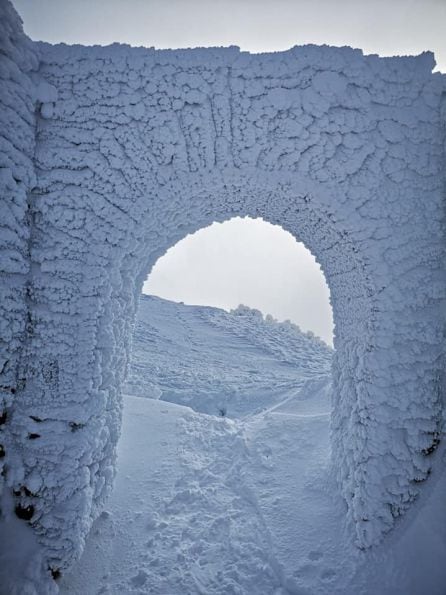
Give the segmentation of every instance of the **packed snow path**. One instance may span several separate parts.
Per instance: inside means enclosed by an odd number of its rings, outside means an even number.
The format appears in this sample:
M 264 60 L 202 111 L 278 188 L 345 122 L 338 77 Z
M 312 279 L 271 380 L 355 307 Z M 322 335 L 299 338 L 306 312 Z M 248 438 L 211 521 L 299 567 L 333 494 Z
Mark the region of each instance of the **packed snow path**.
M 251 593 L 255 585 L 264 585 L 265 592 L 273 592 L 281 585 L 280 570 L 270 551 L 270 536 L 246 483 L 247 455 L 246 446 L 238 423 L 226 419 L 201 416 L 191 411 L 172 404 L 129 397 L 129 427 L 131 439 L 123 444 L 120 463 L 124 473 L 118 480 L 110 505 L 112 516 L 100 519 L 98 527 L 105 540 L 93 538 L 82 562 L 62 584 L 62 592 L 82 594 L 86 585 L 92 584 L 90 593 L 151 593 L 164 594 L 203 593 Z
M 440 457 L 446 461 L 444 453 L 437 453 L 438 464 L 431 490 L 415 506 L 416 520 L 399 524 L 393 536 L 371 553 L 360 552 L 353 546 L 346 522 L 345 505 L 329 472 L 329 416 L 327 410 L 327 389 L 291 396 L 283 405 L 244 420 L 230 420 L 198 413 L 179 405 L 148 399 L 126 396 L 123 435 L 120 445 L 117 483 L 106 512 L 96 521 L 82 558 L 60 582 L 61 594 L 69 595 L 364 595 L 444 595 L 446 542 L 446 513 L 442 502 L 446 485 Z

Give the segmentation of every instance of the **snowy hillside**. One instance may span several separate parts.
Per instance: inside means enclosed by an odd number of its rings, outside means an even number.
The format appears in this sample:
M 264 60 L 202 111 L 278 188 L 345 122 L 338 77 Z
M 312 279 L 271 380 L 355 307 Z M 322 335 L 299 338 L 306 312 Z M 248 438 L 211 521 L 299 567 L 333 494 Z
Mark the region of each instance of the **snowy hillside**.
M 134 334 L 130 372 L 126 392 L 138 396 L 156 398 L 189 406 L 200 412 L 238 417 L 266 409 L 301 391 L 308 381 L 329 384 L 332 350 L 310 333 L 305 334 L 289 322 L 279 323 L 270 317 L 264 319 L 259 311 L 241 307 L 229 313 L 217 308 L 179 304 L 151 296 L 142 295 Z
M 354 546 L 343 500 L 336 485 L 330 462 L 329 417 L 329 369 L 331 350 L 289 326 L 264 321 L 254 312 L 243 309 L 233 315 L 214 309 L 173 304 L 156 298 L 143 297 L 137 326 L 132 377 L 128 387 L 140 396 L 125 396 L 123 433 L 119 446 L 118 472 L 115 488 L 105 512 L 98 518 L 88 539 L 83 558 L 58 582 L 63 595 L 445 595 L 446 515 L 444 504 L 446 451 L 442 445 L 435 455 L 431 481 L 414 506 L 412 515 L 401 520 L 392 535 L 372 550 L 361 551 Z M 161 398 L 186 402 L 200 410 L 214 410 L 212 416 Z M 212 391 L 212 379 L 218 378 L 219 391 Z M 217 409 L 227 405 L 228 415 L 222 417 Z M 149 385 L 149 373 L 157 382 Z M 181 364 L 176 372 L 176 357 Z

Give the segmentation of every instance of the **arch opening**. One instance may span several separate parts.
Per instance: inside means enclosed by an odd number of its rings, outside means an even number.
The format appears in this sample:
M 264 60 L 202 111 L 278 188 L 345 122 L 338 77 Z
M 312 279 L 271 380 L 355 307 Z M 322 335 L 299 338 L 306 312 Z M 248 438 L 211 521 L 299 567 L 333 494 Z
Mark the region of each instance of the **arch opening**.
M 328 506 L 320 514 L 312 504 L 308 488 L 300 478 L 312 468 L 318 469 L 313 480 L 312 494 L 322 495 L 329 481 L 335 501 L 341 500 L 333 477 L 328 476 L 330 453 L 329 427 L 331 400 L 333 350 L 310 331 L 304 332 L 288 320 L 280 322 L 250 306 L 258 305 L 236 295 L 235 302 L 219 304 L 227 309 L 167 301 L 162 297 L 143 294 L 139 300 L 128 379 L 124 389 L 124 400 L 123 469 L 118 466 L 117 495 L 111 496 L 116 512 L 125 509 L 120 492 L 125 486 L 127 499 L 127 478 L 139 475 L 140 484 L 154 485 L 152 497 L 158 499 L 158 488 L 163 490 L 162 505 L 157 508 L 141 500 L 140 508 L 166 528 L 153 545 L 157 572 L 148 569 L 148 581 L 162 590 L 174 592 L 175 580 L 181 581 L 181 591 L 193 592 L 199 566 L 201 573 L 218 573 L 220 590 L 231 580 L 244 585 L 246 592 L 254 592 L 260 584 L 268 592 L 283 581 L 278 567 L 288 576 L 298 571 L 288 559 L 295 528 L 299 527 L 300 549 L 311 552 L 321 546 L 319 536 L 327 525 L 337 528 L 329 532 L 327 544 L 337 538 L 344 519 Z M 304 257 L 307 279 L 316 277 L 330 314 L 329 291 L 320 268 L 311 253 L 280 227 L 258 219 L 231 218 L 222 223 L 203 228 L 185 240 L 199 245 L 186 248 L 183 257 L 174 258 L 165 274 L 191 275 L 189 257 L 211 251 L 211 241 L 224 253 L 225 241 L 211 236 L 229 224 L 233 226 L 226 239 L 244 264 L 234 237 L 253 222 L 267 230 L 263 241 L 275 241 L 284 236 L 284 248 L 290 260 Z M 125 453 L 143 450 L 144 444 L 153 447 L 147 455 L 146 468 L 137 470 L 134 457 Z M 169 482 L 157 483 L 158 461 L 175 478 L 173 491 Z M 168 254 L 182 248 L 183 238 L 154 263 L 151 274 Z M 172 560 L 181 548 L 182 562 L 181 578 Z M 146 442 L 137 439 L 142 423 L 146 425 Z M 274 543 L 275 557 L 272 562 L 266 543 Z M 245 242 L 247 263 L 251 265 L 253 256 Z M 291 511 L 287 496 L 294 494 L 295 505 Z M 205 521 L 193 514 L 196 509 L 204 512 Z M 216 262 L 212 255 L 205 264 L 215 268 Z M 212 239 L 204 238 L 205 247 L 199 236 L 207 231 Z M 175 539 L 177 535 L 186 536 L 180 547 Z M 305 520 L 312 519 L 311 531 L 306 529 Z M 166 568 L 170 568 L 166 582 L 161 578 Z M 206 552 L 200 552 L 199 542 L 206 543 Z M 149 401 L 150 420 L 143 407 Z M 305 303 L 301 304 L 300 315 L 305 318 Z M 259 256 L 263 266 L 265 254 L 261 250 Z M 327 316 L 329 333 L 332 318 Z M 205 576 L 203 589 L 210 584 Z M 265 483 L 275 486 L 265 491 Z M 223 532 L 213 529 L 223 524 Z M 249 303 L 239 307 L 240 300 Z
M 368 416 L 368 384 L 364 382 L 375 321 L 373 306 L 374 285 L 365 260 L 352 232 L 345 223 L 334 216 L 330 207 L 333 201 L 341 201 L 332 187 L 328 193 L 327 188 L 292 175 L 286 176 L 270 172 L 238 172 L 222 170 L 204 174 L 186 175 L 172 181 L 159 188 L 156 202 L 151 206 L 146 223 L 140 222 L 134 249 L 127 257 L 121 270 L 127 277 L 131 269 L 134 283 L 130 302 L 132 306 L 127 312 L 128 321 L 132 320 L 145 279 L 156 262 L 168 249 L 186 236 L 210 225 L 214 222 L 221 223 L 235 217 L 260 218 L 289 232 L 297 241 L 301 241 L 314 255 L 324 272 L 330 291 L 334 323 L 334 353 L 332 359 L 332 371 L 330 440 L 333 469 L 356 524 L 358 543 L 370 545 L 394 522 L 379 517 L 366 493 L 367 480 L 358 473 L 357 453 L 362 449 L 363 437 L 352 438 L 357 429 L 355 419 L 359 416 Z M 385 494 L 385 488 L 380 488 L 383 500 L 397 498 Z M 376 523 L 370 524 L 368 519 L 374 517 Z
M 219 224 L 214 224 L 182 239 L 157 260 L 144 285 L 139 307 L 125 392 L 180 403 L 202 412 L 239 417 L 265 410 L 297 395 L 304 385 L 316 377 L 324 377 L 325 385 L 330 383 L 332 354 L 332 316 L 329 291 L 322 271 L 311 253 L 280 227 L 258 219 L 236 217 Z M 329 410 L 331 401 L 327 398 L 325 410 Z

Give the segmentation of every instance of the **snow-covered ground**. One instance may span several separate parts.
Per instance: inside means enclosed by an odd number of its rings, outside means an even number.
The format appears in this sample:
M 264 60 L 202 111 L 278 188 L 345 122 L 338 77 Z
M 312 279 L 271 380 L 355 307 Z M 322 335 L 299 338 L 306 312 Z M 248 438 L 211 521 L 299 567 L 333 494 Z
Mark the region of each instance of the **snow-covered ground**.
M 126 392 L 138 396 L 151 397 L 191 406 L 194 410 L 206 413 L 236 417 L 253 414 L 280 402 L 302 388 L 305 383 L 317 378 L 324 382 L 329 382 L 331 361 L 333 351 L 310 333 L 306 334 L 299 331 L 298 327 L 288 322 L 278 323 L 270 317 L 264 319 L 259 311 L 243 307 L 229 313 L 217 308 L 179 304 L 144 294 L 140 301 L 138 319 L 133 338 L 132 358 Z
M 279 326 L 245 310 L 232 315 L 213 309 L 177 305 L 151 298 L 143 298 L 136 334 L 133 374 L 128 387 L 137 387 L 136 372 L 145 387 L 145 371 L 152 373 L 148 394 L 157 398 L 145 399 L 142 391 L 125 397 L 123 433 L 119 448 L 118 477 L 108 508 L 94 525 L 81 561 L 59 581 L 61 593 L 68 595 L 130 594 L 185 595 L 286 595 L 444 595 L 446 591 L 446 539 L 445 474 L 440 472 L 446 460 L 444 447 L 436 450 L 431 478 L 418 501 L 381 545 L 363 553 L 352 544 L 353 531 L 346 524 L 346 510 L 330 472 L 329 421 L 329 380 L 325 347 L 289 327 L 281 345 Z M 217 415 L 204 414 L 206 389 L 210 377 L 219 377 L 221 391 L 209 394 L 209 410 Z M 198 409 L 170 402 L 174 398 Z M 225 417 L 218 411 L 224 404 L 227 409 Z M 239 387 L 235 399 L 232 385 Z M 144 343 L 148 348 L 144 364 Z M 256 402 L 256 382 L 260 399 Z

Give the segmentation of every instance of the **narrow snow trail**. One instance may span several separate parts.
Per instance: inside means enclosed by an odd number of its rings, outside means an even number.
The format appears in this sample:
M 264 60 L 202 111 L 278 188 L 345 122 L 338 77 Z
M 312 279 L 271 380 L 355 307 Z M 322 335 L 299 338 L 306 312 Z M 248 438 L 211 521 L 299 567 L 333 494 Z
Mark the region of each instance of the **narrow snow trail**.
M 259 510 L 265 521 L 275 555 L 284 571 L 283 587 L 290 593 L 327 595 L 349 593 L 346 586 L 354 573 L 358 554 L 353 547 L 345 523 L 345 506 L 331 473 L 329 432 L 330 380 L 326 375 L 307 381 L 300 391 L 262 414 L 246 419 L 245 434 L 249 453 L 246 480 L 252 492 L 257 494 Z
M 160 582 L 159 577 L 153 577 L 153 582 L 159 583 L 159 593 L 228 593 L 241 594 L 255 592 L 261 584 L 264 592 L 273 593 L 281 586 L 280 567 L 271 555 L 269 533 L 256 505 L 255 496 L 246 486 L 245 477 L 248 465 L 246 445 L 239 424 L 225 419 L 209 418 L 192 413 L 183 418 L 180 423 L 183 439 L 181 446 L 180 461 L 185 471 L 175 484 L 176 493 L 164 506 L 165 529 L 157 545 L 162 564 L 171 573 Z M 173 543 L 177 549 L 176 557 L 180 565 L 172 569 L 171 550 Z

